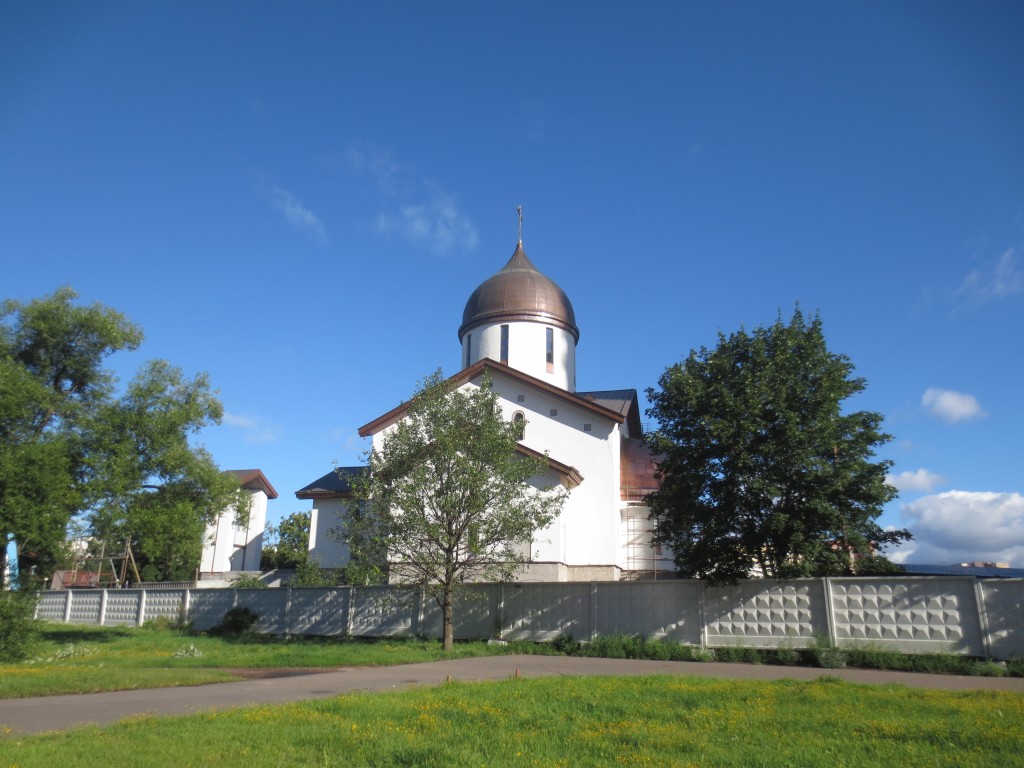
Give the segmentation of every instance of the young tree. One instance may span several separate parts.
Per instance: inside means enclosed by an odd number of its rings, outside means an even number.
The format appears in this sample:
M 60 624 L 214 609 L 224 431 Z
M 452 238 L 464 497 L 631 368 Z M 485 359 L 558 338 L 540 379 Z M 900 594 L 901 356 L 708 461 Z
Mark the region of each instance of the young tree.
M 175 368 L 160 360 L 146 365 L 120 398 L 115 397 L 115 377 L 103 364 L 116 351 L 136 349 L 142 341 L 142 331 L 120 313 L 102 305 L 78 306 L 75 291 L 64 287 L 52 295 L 26 303 L 8 301 L 0 305 L 0 539 L 13 533 L 22 557 L 31 551 L 40 570 L 50 566 L 63 548 L 68 523 L 75 513 L 89 512 L 95 534 L 133 535 L 151 543 L 155 539 L 145 532 L 145 521 L 157 519 L 166 539 L 192 542 L 185 554 L 150 554 L 154 560 L 198 562 L 203 522 L 221 501 L 230 499 L 238 484 L 223 476 L 206 453 L 189 445 L 187 435 L 221 419 L 221 407 L 203 375 L 189 381 Z
M 843 401 L 866 388 L 864 379 L 852 377 L 853 367 L 847 357 L 827 351 L 819 316 L 807 324 L 798 308 L 787 326 L 780 318 L 771 327 L 719 336 L 717 349 L 692 351 L 686 360 L 665 370 L 656 389 L 648 389 L 649 415 L 660 423 L 658 431 L 649 437 L 649 445 L 659 456 L 660 490 L 647 497 L 660 542 L 671 546 L 679 573 L 685 577 L 704 577 L 714 583 L 734 582 L 756 571 L 771 579 L 852 573 L 858 555 L 871 556 L 877 549 L 911 538 L 907 530 L 883 531 L 874 521 L 897 492 L 884 481 L 891 462 L 873 460 L 875 449 L 892 438 L 881 431 L 882 415 L 872 412 L 842 413 Z
M 311 511 L 297 511 L 283 518 L 278 526 L 268 525 L 265 529 L 265 536 L 261 559 L 261 567 L 265 569 L 288 568 L 296 568 L 309 558 L 309 542 L 311 519 Z
M 518 425 L 504 420 L 498 400 L 486 376 L 479 387 L 457 388 L 437 372 L 422 383 L 409 405 L 405 418 L 387 430 L 379 446 L 370 452 L 368 472 L 352 481 L 359 508 L 346 523 L 346 537 L 352 553 L 385 550 L 392 580 L 421 585 L 443 611 L 445 651 L 453 645 L 453 598 L 457 588 L 466 582 L 508 580 L 524 563 L 534 533 L 549 524 L 560 512 L 567 493 L 564 488 L 541 487 L 538 479 L 548 472 L 547 462 L 517 453 Z

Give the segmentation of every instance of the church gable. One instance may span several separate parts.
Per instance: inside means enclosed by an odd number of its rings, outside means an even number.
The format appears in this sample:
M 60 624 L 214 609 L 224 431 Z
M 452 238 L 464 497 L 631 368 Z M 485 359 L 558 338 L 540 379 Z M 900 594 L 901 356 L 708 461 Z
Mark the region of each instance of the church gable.
M 520 385 L 524 397 L 530 392 L 556 400 L 560 404 L 555 408 L 564 407 L 582 413 L 590 414 L 596 419 L 602 419 L 606 422 L 620 424 L 625 421 L 625 415 L 594 400 L 587 399 L 554 386 L 518 370 L 485 358 L 449 377 L 448 382 L 461 386 L 470 382 L 479 382 L 485 371 L 490 371 L 493 381 L 497 382 L 499 378 Z M 406 402 L 361 427 L 358 432 L 361 437 L 368 437 L 376 434 L 403 418 L 410 404 Z M 518 395 L 508 400 L 515 406 Z M 504 388 L 497 391 L 504 394 Z

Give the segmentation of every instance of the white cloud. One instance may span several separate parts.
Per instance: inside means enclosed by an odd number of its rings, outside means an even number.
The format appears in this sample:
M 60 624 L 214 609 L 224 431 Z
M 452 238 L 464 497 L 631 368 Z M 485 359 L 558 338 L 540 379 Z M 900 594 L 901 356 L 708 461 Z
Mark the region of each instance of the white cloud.
M 360 149 L 352 148 L 345 155 L 351 169 L 361 173 L 368 173 L 382 193 L 389 194 L 395 194 L 407 172 L 393 158 L 389 152 L 374 148 L 368 148 Z
M 279 426 L 268 420 L 257 417 L 244 416 L 225 411 L 223 418 L 223 424 L 241 429 L 245 432 L 244 441 L 249 444 L 266 444 L 276 442 L 284 431 Z
M 296 197 L 286 190 L 279 188 L 274 188 L 272 193 L 274 206 L 282 213 L 287 223 L 298 231 L 316 241 L 322 243 L 326 241 L 326 228 L 322 221 L 309 209 L 304 206 Z
M 415 246 L 427 248 L 435 253 L 446 254 L 456 250 L 472 251 L 478 243 L 477 230 L 470 220 L 460 212 L 454 198 L 433 187 L 429 201 L 401 206 L 398 212 L 378 214 L 375 223 L 377 231 L 386 234 L 396 234 L 403 237 Z
M 912 471 L 905 471 L 895 475 L 891 474 L 886 476 L 886 483 L 900 491 L 931 492 L 938 486 L 946 482 L 946 478 L 922 468 Z
M 959 290 L 970 302 L 980 303 L 1002 299 L 1020 292 L 1024 287 L 1024 271 L 1018 265 L 1017 255 L 1013 248 L 1008 248 L 995 262 L 982 269 L 974 270 L 967 274 Z
M 979 417 L 985 415 L 975 397 L 971 395 L 954 391 L 937 388 L 928 388 L 922 396 L 921 405 L 933 415 L 938 417 L 947 422 L 952 423 Z
M 950 491 L 928 496 L 900 506 L 902 522 L 914 535 L 914 540 L 888 556 L 898 562 L 912 561 L 924 564 L 948 564 L 979 561 L 990 562 L 1008 562 L 1017 567 L 1024 566 L 1024 495 L 1013 493 Z
M 446 254 L 456 251 L 472 251 L 479 240 L 476 228 L 466 215 L 461 212 L 455 198 L 428 180 L 418 175 L 413 167 L 400 165 L 389 152 L 370 146 L 349 148 L 345 156 L 349 166 L 354 172 L 368 176 L 374 183 L 380 196 L 390 200 L 374 218 L 373 227 L 380 234 L 402 238 L 416 247 L 425 248 L 435 253 Z M 395 198 L 403 199 L 401 204 L 395 205 Z

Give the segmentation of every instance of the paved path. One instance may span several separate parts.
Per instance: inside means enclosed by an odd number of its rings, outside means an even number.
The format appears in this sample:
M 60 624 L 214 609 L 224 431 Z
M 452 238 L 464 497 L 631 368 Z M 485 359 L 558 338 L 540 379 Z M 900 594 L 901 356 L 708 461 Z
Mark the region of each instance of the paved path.
M 988 689 L 1024 693 L 1024 678 L 983 678 L 851 669 L 833 670 L 741 664 L 671 662 L 542 656 L 496 656 L 385 667 L 351 667 L 328 672 L 197 686 L 0 700 L 0 734 L 13 735 L 66 729 L 87 724 L 109 724 L 133 715 L 170 715 L 259 704 L 279 703 L 332 696 L 354 691 L 380 691 L 441 684 L 449 678 L 458 681 L 498 680 L 515 677 L 606 675 L 626 676 L 663 675 L 762 680 L 783 679 L 812 680 L 823 675 L 833 675 L 851 682 L 870 684 L 898 684 L 913 687 L 961 690 Z

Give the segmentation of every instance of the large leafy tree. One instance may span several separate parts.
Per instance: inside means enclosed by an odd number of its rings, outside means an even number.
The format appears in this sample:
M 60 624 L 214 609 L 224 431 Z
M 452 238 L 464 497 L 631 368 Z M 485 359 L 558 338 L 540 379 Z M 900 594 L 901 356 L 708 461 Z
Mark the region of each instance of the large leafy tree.
M 370 452 L 368 472 L 352 481 L 358 502 L 344 529 L 350 550 L 358 560 L 373 552 L 386 552 L 391 581 L 421 585 L 443 611 L 444 649 L 452 649 L 454 595 L 465 582 L 508 580 L 525 564 L 534 533 L 552 522 L 560 512 L 567 493 L 561 486 L 549 487 L 542 482 L 549 470 L 546 460 L 528 457 L 517 451 L 519 427 L 503 418 L 498 398 L 486 376 L 480 385 L 460 388 L 437 372 L 424 381 L 410 402 L 404 418 L 388 429 L 379 445 Z
M 716 349 L 702 348 L 663 372 L 657 389 L 648 389 L 649 414 L 660 425 L 648 442 L 659 457 L 660 490 L 648 497 L 659 540 L 671 547 L 680 576 L 706 578 L 713 582 L 733 582 L 756 572 L 774 578 L 843 574 L 886 567 L 880 549 L 911 537 L 907 531 L 884 531 L 875 523 L 884 505 L 897 494 L 884 480 L 891 462 L 874 459 L 875 449 L 892 439 L 882 431 L 882 415 L 866 411 L 844 413 L 842 403 L 865 388 L 865 380 L 855 377 L 848 357 L 828 351 L 818 315 L 808 323 L 798 308 L 787 325 L 780 317 L 771 327 L 720 335 Z
M 94 532 L 102 536 L 133 537 L 144 558 L 157 565 L 154 576 L 182 570 L 175 563 L 198 561 L 204 522 L 234 499 L 238 483 L 221 474 L 207 453 L 188 444 L 187 435 L 221 418 L 221 407 L 203 375 L 188 381 L 179 370 L 160 360 L 146 365 L 118 397 L 115 377 L 105 365 L 107 358 L 118 351 L 138 348 L 143 332 L 119 312 L 99 304 L 80 306 L 74 291 L 65 287 L 49 296 L 26 303 L 7 301 L 0 305 L 0 538 L 15 537 L 23 567 L 35 565 L 44 573 L 60 557 L 70 519 L 84 513 Z M 170 553 L 187 540 L 187 553 Z

